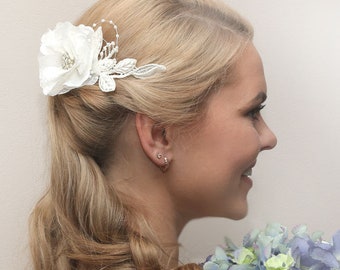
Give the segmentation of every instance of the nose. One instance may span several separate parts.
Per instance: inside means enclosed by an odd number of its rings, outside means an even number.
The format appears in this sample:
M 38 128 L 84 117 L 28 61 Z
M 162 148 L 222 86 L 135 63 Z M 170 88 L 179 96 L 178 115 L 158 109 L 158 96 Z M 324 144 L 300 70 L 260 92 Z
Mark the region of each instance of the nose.
M 260 136 L 261 146 L 261 151 L 266 150 L 270 150 L 274 148 L 276 146 L 277 142 L 277 138 L 275 135 L 263 120 L 263 125 Z

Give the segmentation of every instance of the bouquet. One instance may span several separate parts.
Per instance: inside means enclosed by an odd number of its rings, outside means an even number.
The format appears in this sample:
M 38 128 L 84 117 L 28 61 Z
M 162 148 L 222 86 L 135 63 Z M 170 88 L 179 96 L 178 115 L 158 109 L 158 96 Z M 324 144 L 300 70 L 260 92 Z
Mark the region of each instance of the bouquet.
M 292 231 L 293 236 L 289 239 L 287 228 L 277 223 L 267 224 L 265 230 L 254 230 L 246 235 L 244 238 L 242 247 L 237 247 L 229 238 L 225 238 L 226 248 L 217 247 L 214 255 L 209 256 L 203 266 L 203 270 L 295 270 L 299 269 L 304 270 L 327 270 L 340 269 L 340 230 L 333 235 L 331 243 L 322 240 L 322 232 L 314 232 L 312 235 L 308 234 L 306 225 L 302 225 L 295 227 Z

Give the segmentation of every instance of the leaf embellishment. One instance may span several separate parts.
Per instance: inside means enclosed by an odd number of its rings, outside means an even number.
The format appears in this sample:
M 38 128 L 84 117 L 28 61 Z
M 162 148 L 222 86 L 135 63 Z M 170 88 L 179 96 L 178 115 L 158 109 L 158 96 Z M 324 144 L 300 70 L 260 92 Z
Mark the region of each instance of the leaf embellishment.
M 100 89 L 104 92 L 108 92 L 115 91 L 116 85 L 116 84 L 112 76 L 111 76 L 107 74 L 103 73 L 100 76 L 99 81 L 99 85 Z
M 156 64 L 150 64 L 142 66 L 137 68 L 136 65 L 137 60 L 132 58 L 127 58 L 122 60 L 117 63 L 115 58 L 113 59 L 105 59 L 99 60 L 97 64 L 97 68 L 99 75 L 99 85 L 100 89 L 104 92 L 110 92 L 116 90 L 116 84 L 114 80 L 116 78 L 124 78 L 132 75 L 137 78 L 145 78 L 151 76 L 157 72 L 166 70 L 165 66 Z
M 129 76 L 134 69 L 136 68 L 136 64 L 137 60 L 132 58 L 127 58 L 118 62 L 115 66 L 114 71 L 119 74 L 126 75 L 124 76 Z
M 143 78 L 151 76 L 158 72 L 167 70 L 166 69 L 165 66 L 156 64 L 149 64 L 140 67 L 134 70 L 133 74 L 132 75 L 137 78 Z
M 99 70 L 99 74 L 106 73 L 106 74 L 110 74 L 114 72 L 115 67 L 116 63 L 116 59 L 102 59 L 104 60 L 99 60 L 96 67 L 97 67 L 97 70 Z

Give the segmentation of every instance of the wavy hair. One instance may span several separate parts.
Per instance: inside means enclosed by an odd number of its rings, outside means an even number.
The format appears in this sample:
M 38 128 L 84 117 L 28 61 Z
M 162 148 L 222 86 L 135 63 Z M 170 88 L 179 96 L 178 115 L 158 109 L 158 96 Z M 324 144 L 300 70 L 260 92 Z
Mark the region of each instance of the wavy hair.
M 102 93 L 96 85 L 83 87 L 58 96 L 49 97 L 49 118 L 51 153 L 51 171 L 49 188 L 33 210 L 30 220 L 30 235 L 31 251 L 35 270 L 164 269 L 169 268 L 158 259 L 164 255 L 164 250 L 145 219 L 133 205 L 129 205 L 115 188 L 114 179 L 108 179 L 105 175 L 108 159 L 117 154 L 114 146 L 116 138 L 121 135 L 124 126 L 130 116 L 136 113 L 146 114 L 151 118 L 163 125 L 176 125 L 182 127 L 195 122 L 204 112 L 204 105 L 209 96 L 223 85 L 231 83 L 234 63 L 252 38 L 253 32 L 249 24 L 236 13 L 222 3 L 206 0 L 100 0 L 79 19 L 78 23 L 90 25 L 103 19 L 112 20 L 119 26 L 120 40 L 120 49 L 117 60 L 128 57 L 138 59 L 138 65 L 158 63 L 166 66 L 167 71 L 142 80 L 131 77 L 116 81 L 117 85 L 116 91 L 112 93 Z M 111 40 L 113 34 L 109 27 L 103 27 L 105 40 Z M 198 266 L 188 265 L 177 269 L 198 269 Z

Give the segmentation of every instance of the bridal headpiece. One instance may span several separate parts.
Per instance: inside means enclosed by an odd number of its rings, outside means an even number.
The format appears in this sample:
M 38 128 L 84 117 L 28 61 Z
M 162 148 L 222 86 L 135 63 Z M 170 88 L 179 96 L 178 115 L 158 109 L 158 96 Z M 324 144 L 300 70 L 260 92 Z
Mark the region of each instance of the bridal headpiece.
M 99 88 L 104 92 L 110 92 L 116 89 L 115 79 L 124 78 L 128 76 L 133 76 L 136 78 L 144 78 L 149 77 L 158 72 L 166 70 L 165 66 L 153 63 L 138 67 L 136 66 L 137 60 L 132 58 L 126 58 L 117 62 L 118 44 L 119 36 L 117 26 L 111 21 L 107 21 L 103 19 L 100 23 L 109 23 L 113 28 L 116 34 L 114 41 L 108 42 L 103 39 L 102 27 L 95 24 L 91 27 L 83 25 L 75 26 L 68 22 L 58 23 L 54 30 L 50 30 L 42 36 L 39 59 L 40 79 L 40 84 L 45 95 L 53 96 L 66 93 L 73 89 L 88 85 L 93 85 L 98 82 Z

